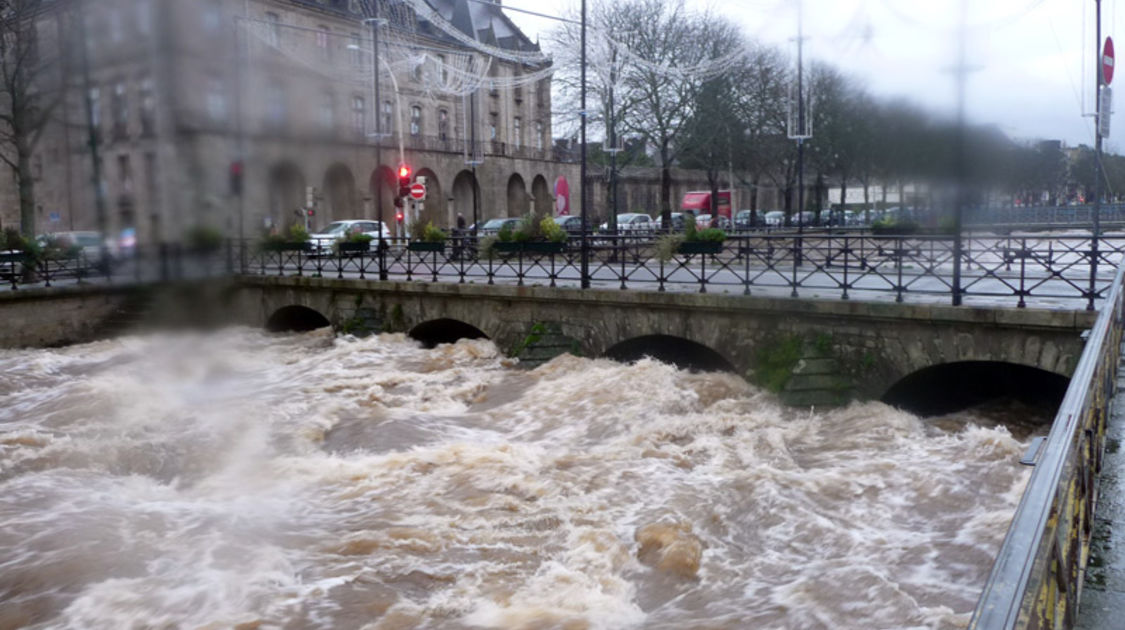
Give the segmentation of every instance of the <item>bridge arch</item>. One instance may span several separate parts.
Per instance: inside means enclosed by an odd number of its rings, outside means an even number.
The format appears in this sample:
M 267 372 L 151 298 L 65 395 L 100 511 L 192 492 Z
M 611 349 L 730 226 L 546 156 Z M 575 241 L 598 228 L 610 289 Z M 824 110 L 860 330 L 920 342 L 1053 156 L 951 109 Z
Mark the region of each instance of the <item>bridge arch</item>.
M 332 325 L 330 321 L 318 311 L 303 305 L 289 305 L 280 308 L 273 312 L 267 320 L 265 328 L 270 332 L 306 332 Z
M 999 399 L 1013 399 L 1039 409 L 1050 410 L 1046 420 L 1051 421 L 1065 394 L 1070 379 L 1065 376 L 1036 367 L 999 361 L 960 361 L 933 365 L 908 374 L 890 386 L 880 399 L 884 402 L 923 416 L 941 415 L 968 408 Z
M 648 357 L 688 370 L 708 372 L 728 372 L 737 373 L 733 363 L 717 351 L 705 345 L 685 338 L 669 335 L 654 334 L 631 338 L 613 345 L 606 350 L 605 356 L 616 361 L 630 363 Z
M 459 320 L 448 318 L 442 318 L 423 322 L 415 326 L 408 332 L 408 336 L 422 343 L 425 348 L 433 348 L 441 344 L 454 343 L 461 339 L 489 339 L 489 336 L 475 326 Z

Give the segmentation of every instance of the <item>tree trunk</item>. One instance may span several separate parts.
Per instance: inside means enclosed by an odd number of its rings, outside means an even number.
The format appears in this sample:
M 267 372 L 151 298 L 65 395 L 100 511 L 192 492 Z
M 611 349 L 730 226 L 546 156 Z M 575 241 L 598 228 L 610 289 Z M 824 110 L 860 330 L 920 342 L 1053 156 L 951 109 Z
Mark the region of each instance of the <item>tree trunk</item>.
M 18 190 L 20 213 L 20 231 L 27 238 L 34 238 L 36 233 L 36 224 L 33 174 L 31 167 L 31 150 L 20 142 L 17 146 L 17 163 L 19 168 L 16 174 Z
M 661 205 L 662 227 L 667 230 L 671 230 L 671 216 L 672 210 L 670 198 L 671 198 L 671 178 L 668 145 L 666 141 L 661 148 L 661 196 L 660 201 Z
M 756 216 L 758 207 L 758 201 L 760 176 L 756 174 L 751 177 L 751 192 L 749 202 L 749 208 L 752 212 L 752 216 Z
M 869 183 L 865 180 L 863 184 L 864 204 L 864 219 L 865 223 L 870 223 L 870 214 L 869 191 Z

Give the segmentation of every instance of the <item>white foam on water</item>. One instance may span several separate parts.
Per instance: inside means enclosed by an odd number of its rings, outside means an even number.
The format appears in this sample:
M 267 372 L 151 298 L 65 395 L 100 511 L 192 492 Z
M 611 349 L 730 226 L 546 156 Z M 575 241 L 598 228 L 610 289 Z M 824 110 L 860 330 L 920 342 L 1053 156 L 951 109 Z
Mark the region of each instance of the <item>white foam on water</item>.
M 513 370 L 490 341 L 466 340 L 428 350 L 401 335 L 335 339 L 323 332 L 285 336 L 235 328 L 211 335 L 133 337 L 57 350 L 0 353 L 0 627 L 225 627 L 244 623 L 297 628 L 681 628 L 693 623 L 719 628 L 963 628 L 1029 475 L 1017 462 L 1025 446 L 1002 427 L 969 425 L 951 432 L 875 402 L 825 412 L 794 412 L 732 375 L 689 374 L 650 359 L 627 365 L 566 356 L 526 373 Z

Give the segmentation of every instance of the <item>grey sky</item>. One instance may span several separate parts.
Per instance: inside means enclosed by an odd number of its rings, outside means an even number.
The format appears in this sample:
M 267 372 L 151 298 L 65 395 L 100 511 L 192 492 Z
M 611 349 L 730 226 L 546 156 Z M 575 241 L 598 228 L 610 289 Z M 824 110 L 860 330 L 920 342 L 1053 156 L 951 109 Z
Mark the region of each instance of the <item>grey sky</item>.
M 968 65 L 974 67 L 967 82 L 966 108 L 971 121 L 994 124 L 1016 138 L 1058 138 L 1072 145 L 1093 142 L 1093 120 L 1083 116 L 1083 95 L 1087 112 L 1092 110 L 1094 51 L 1094 0 L 968 0 Z M 882 97 L 905 97 L 933 110 L 952 112 L 955 104 L 954 76 L 950 69 L 956 64 L 959 0 L 804 0 L 806 49 L 813 58 L 828 61 L 864 82 L 873 93 Z M 739 23 L 750 37 L 795 51 L 798 0 L 687 0 L 689 6 L 702 10 L 708 8 Z M 503 0 L 504 5 L 559 15 L 578 5 L 575 0 Z M 1112 36 L 1122 31 L 1113 27 L 1125 20 L 1125 0 L 1102 0 L 1102 34 Z M 508 12 L 533 40 L 553 27 L 549 20 Z M 1125 150 L 1125 123 L 1115 116 L 1107 148 Z M 1125 98 L 1125 70 L 1120 71 L 1113 85 L 1119 89 L 1118 102 Z M 1117 42 L 1118 57 L 1125 56 L 1125 34 Z

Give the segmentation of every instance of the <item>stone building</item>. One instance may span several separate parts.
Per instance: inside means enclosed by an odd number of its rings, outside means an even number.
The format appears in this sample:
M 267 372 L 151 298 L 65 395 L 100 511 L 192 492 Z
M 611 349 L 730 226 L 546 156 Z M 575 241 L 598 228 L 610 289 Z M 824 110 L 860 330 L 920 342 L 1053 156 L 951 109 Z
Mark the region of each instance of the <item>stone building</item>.
M 393 221 L 394 171 L 402 161 L 427 180 L 428 197 L 414 212 L 445 227 L 454 223 L 457 212 L 472 220 L 474 181 L 478 184 L 476 211 L 481 219 L 551 209 L 556 178 L 579 179 L 578 165 L 556 160 L 551 141 L 550 60 L 496 7 L 466 0 L 379 0 L 379 102 L 375 102 L 373 74 L 372 2 L 349 0 L 101 0 L 66 4 L 51 18 L 65 43 L 69 92 L 37 150 L 38 231 L 97 228 L 99 224 L 87 121 L 92 120 L 96 133 L 107 232 L 135 229 L 139 243 L 178 239 L 194 225 L 210 226 L 230 235 L 257 236 L 262 230 L 303 220 L 311 207 L 314 227 L 341 218 L 375 218 L 381 192 L 384 220 Z M 241 195 L 234 194 L 231 172 L 233 164 L 241 164 Z M 89 64 L 89 80 L 81 73 L 83 53 Z M 375 141 L 381 143 L 381 163 L 376 163 Z M 3 225 L 13 221 L 6 203 Z M 383 135 L 376 139 L 376 114 Z

